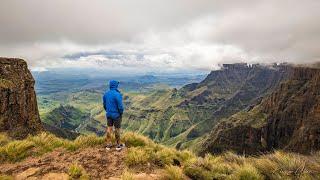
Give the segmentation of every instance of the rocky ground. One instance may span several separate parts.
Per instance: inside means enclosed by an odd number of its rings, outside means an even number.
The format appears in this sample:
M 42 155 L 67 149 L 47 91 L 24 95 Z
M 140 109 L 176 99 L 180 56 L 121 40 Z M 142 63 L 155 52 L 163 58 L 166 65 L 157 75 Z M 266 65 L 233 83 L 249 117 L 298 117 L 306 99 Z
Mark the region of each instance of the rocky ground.
M 68 171 L 71 165 L 76 164 L 84 168 L 90 179 L 121 179 L 122 174 L 125 169 L 124 157 L 126 150 L 118 152 L 114 150 L 107 151 L 102 147 L 97 148 L 88 148 L 81 150 L 73 152 L 68 152 L 62 149 L 58 149 L 52 152 L 46 154 L 40 157 L 32 157 L 28 158 L 21 162 L 16 163 L 12 163 L 0 164 L 0 174 L 5 174 L 10 175 L 19 180 L 26 179 L 41 179 L 62 180 L 69 179 Z M 136 179 L 157 179 L 158 176 L 156 174 L 136 173 Z

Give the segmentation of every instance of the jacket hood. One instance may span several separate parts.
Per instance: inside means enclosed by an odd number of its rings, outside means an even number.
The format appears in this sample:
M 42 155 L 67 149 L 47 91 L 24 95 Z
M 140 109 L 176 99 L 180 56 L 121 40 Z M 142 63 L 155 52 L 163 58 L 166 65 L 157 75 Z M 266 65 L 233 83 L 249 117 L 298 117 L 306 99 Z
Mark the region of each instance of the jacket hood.
M 115 80 L 111 80 L 109 83 L 109 88 L 112 89 L 117 89 L 119 84 L 119 82 Z

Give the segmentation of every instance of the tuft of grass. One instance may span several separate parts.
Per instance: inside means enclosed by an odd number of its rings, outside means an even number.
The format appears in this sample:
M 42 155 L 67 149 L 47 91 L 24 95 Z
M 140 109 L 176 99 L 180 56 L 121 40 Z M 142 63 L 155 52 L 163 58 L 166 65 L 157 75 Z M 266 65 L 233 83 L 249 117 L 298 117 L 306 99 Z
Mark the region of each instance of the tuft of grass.
M 27 137 L 26 141 L 31 142 L 33 143 L 36 150 L 36 154 L 41 155 L 51 151 L 59 147 L 61 147 L 65 146 L 68 142 L 68 141 L 58 138 L 52 134 L 46 133 L 43 132 L 35 136 L 31 136 Z
M 150 160 L 151 159 L 150 154 L 151 154 L 147 149 L 139 147 L 131 147 L 133 148 L 129 148 L 126 156 L 125 161 L 126 165 L 130 167 L 130 166 L 143 165 L 147 164 Z
M 188 151 L 178 151 L 175 149 L 166 147 L 162 145 L 160 145 L 153 143 L 148 143 L 147 145 L 134 147 L 129 148 L 125 158 L 126 165 L 130 167 L 139 165 L 152 164 L 159 167 L 163 167 L 167 165 L 177 165 L 179 166 L 184 164 L 190 160 L 190 159 L 195 158 L 195 155 Z
M 98 137 L 94 135 L 85 135 L 79 136 L 76 140 L 72 141 L 64 139 L 59 138 L 49 133 L 44 132 L 34 136 L 29 136 L 23 140 L 16 140 L 10 141 L 4 136 L 0 136 L 0 144 L 2 141 L 3 145 L 0 148 L 0 162 L 6 162 L 4 161 L 15 162 L 19 161 L 29 156 L 38 156 L 52 151 L 57 148 L 63 148 L 70 151 L 74 151 L 82 148 L 93 147 L 103 144 L 105 142 L 103 137 Z
M 24 140 L 17 140 L 9 143 L 4 146 L 0 147 L 0 162 L 8 161 L 15 162 L 16 162 L 25 158 L 31 154 L 31 150 L 34 146 L 34 143 Z
M 66 144 L 65 145 L 66 149 L 73 151 L 83 148 L 91 147 L 95 147 L 95 146 L 103 144 L 105 141 L 103 137 L 98 137 L 95 135 L 82 135 L 78 137 L 73 141 Z
M 311 179 L 315 179 L 319 178 L 320 170 L 320 165 L 314 161 L 309 159 L 309 160 L 300 155 L 292 153 L 286 153 L 281 151 L 277 151 L 272 154 L 264 155 L 257 158 L 253 160 L 254 166 L 266 177 L 270 179 L 299 179 L 303 178 L 308 179 L 307 177 L 314 177 Z
M 142 135 L 132 132 L 126 132 L 122 137 L 122 141 L 126 143 L 125 144 L 129 147 L 136 147 L 140 146 L 143 147 L 148 145 L 152 145 L 153 143 L 150 139 Z
M 192 179 L 203 180 L 211 180 L 213 179 L 212 172 L 211 174 L 210 170 L 204 169 L 203 167 L 199 166 L 196 164 L 190 164 L 192 163 L 188 164 L 183 168 L 184 175 L 185 174 Z
M 5 175 L 0 175 L 0 180 L 13 180 L 15 179 L 11 176 Z
M 8 136 L 4 134 L 0 134 L 0 146 L 3 146 L 7 144 L 7 143 L 11 141 L 11 140 Z
M 232 152 L 226 152 L 220 156 L 223 162 L 224 162 L 232 164 L 243 165 L 244 161 L 245 163 L 246 158 L 243 156 L 238 155 Z
M 69 167 L 68 174 L 70 178 L 71 179 L 75 179 L 88 180 L 89 178 L 89 177 L 86 172 L 84 168 L 76 163 L 74 164 L 73 164 Z
M 223 161 L 225 160 L 220 156 L 215 156 L 208 154 L 203 158 L 199 157 L 190 159 L 188 163 L 185 165 L 183 170 L 186 175 L 193 179 L 225 179 L 230 175 L 231 175 L 234 170 L 234 169 L 238 167 L 233 164 L 232 165 Z
M 165 166 L 163 173 L 163 178 L 167 180 L 182 180 L 186 179 L 184 174 L 183 173 L 182 169 L 180 167 L 171 165 L 166 165 L 168 166 Z
M 168 148 L 164 148 L 156 152 L 154 161 L 156 165 L 160 166 L 171 165 L 175 162 L 174 161 L 181 162 L 178 159 L 176 150 L 174 149 Z
M 122 180 L 134 180 L 134 174 L 131 172 L 127 170 L 129 169 L 125 169 L 121 177 Z
M 234 174 L 230 175 L 228 179 L 248 180 L 259 180 L 264 179 L 262 175 L 260 174 L 256 168 L 249 164 L 244 164 L 235 170 Z

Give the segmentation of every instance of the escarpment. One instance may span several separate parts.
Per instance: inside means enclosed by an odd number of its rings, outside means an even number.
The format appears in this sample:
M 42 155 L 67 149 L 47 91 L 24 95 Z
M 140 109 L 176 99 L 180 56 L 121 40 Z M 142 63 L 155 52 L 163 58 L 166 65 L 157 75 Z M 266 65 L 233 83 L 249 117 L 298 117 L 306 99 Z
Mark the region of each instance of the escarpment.
M 12 136 L 16 138 L 22 138 L 30 134 L 34 134 L 42 130 L 42 125 L 39 116 L 35 91 L 34 88 L 34 84 L 35 82 L 32 75 L 28 69 L 27 64 L 24 60 L 20 59 L 10 58 L 0 58 L 0 124 L 0 131 L 5 132 Z
M 239 153 L 254 154 L 264 151 L 270 151 L 276 149 L 280 149 L 303 153 L 309 153 L 320 149 L 320 69 L 303 67 L 296 67 L 291 70 L 289 79 L 280 84 L 271 94 L 263 98 L 260 104 L 257 105 L 249 110 L 237 113 L 223 121 L 213 129 L 209 136 L 205 141 L 201 153 L 209 152 L 216 153 L 227 150 L 233 150 Z

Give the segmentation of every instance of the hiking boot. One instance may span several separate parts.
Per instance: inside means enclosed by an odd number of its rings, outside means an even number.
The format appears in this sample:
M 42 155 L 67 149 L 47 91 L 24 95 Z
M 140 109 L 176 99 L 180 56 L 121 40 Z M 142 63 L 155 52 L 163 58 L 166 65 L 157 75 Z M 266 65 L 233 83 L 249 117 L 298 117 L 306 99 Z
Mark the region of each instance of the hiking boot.
M 121 151 L 125 146 L 125 144 L 118 144 L 116 147 L 116 149 L 117 151 Z
M 112 147 L 112 144 L 107 144 L 105 147 L 105 149 L 109 151 Z

